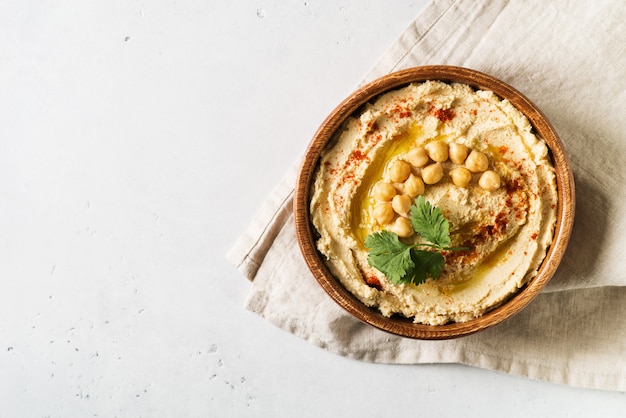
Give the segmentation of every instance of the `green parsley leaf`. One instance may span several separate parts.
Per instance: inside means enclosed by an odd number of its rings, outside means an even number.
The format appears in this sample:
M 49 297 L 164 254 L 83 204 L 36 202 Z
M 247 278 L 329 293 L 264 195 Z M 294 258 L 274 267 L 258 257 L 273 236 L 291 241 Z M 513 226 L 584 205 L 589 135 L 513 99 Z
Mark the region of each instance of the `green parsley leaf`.
M 368 262 L 371 266 L 377 269 L 387 276 L 394 284 L 402 283 L 404 278 L 416 267 L 411 256 L 412 246 L 402 243 L 397 234 L 384 230 L 366 236 L 365 245 L 369 250 Z
M 442 249 L 450 246 L 450 240 L 449 223 L 444 217 L 440 209 L 431 205 L 421 194 L 416 200 L 414 205 L 411 206 L 410 213 L 410 221 L 415 231 L 419 234 L 427 241 Z
M 450 247 L 449 222 L 444 218 L 440 209 L 433 206 L 420 195 L 410 209 L 412 227 L 427 243 L 407 244 L 401 241 L 397 234 L 385 230 L 368 235 L 365 240 L 365 245 L 368 250 L 368 263 L 381 272 L 394 284 L 411 283 L 418 285 L 426 281 L 428 277 L 435 279 L 439 278 L 445 265 L 445 259 L 441 252 L 445 250 L 449 251 L 468 250 L 468 247 Z M 431 247 L 431 250 L 416 249 L 419 246 Z
M 426 274 L 435 279 L 439 278 L 442 272 L 445 262 L 443 255 L 439 252 L 434 252 L 422 250 L 413 250 L 413 258 L 415 265 L 423 270 L 423 278 L 420 283 L 426 280 Z

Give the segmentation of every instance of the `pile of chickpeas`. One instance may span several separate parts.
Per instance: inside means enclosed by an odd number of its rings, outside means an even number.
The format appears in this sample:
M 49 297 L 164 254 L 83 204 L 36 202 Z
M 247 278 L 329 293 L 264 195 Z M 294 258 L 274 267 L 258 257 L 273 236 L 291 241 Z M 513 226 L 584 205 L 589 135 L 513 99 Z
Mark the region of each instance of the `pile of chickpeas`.
M 477 184 L 484 190 L 492 192 L 500 188 L 501 182 L 499 174 L 489 168 L 489 159 L 485 154 L 475 149 L 471 149 L 463 144 L 453 142 L 449 144 L 443 141 L 434 141 L 422 147 L 413 148 L 399 158 L 389 163 L 386 169 L 388 181 L 382 180 L 376 183 L 372 189 L 371 195 L 375 200 L 373 216 L 377 223 L 401 237 L 410 237 L 414 232 L 410 220 L 410 208 L 414 198 L 424 193 L 426 185 L 435 185 L 444 178 L 444 168 L 442 164 L 448 160 L 455 165 L 448 172 L 453 184 L 462 188 L 466 188 L 472 180 L 472 174 L 481 173 Z

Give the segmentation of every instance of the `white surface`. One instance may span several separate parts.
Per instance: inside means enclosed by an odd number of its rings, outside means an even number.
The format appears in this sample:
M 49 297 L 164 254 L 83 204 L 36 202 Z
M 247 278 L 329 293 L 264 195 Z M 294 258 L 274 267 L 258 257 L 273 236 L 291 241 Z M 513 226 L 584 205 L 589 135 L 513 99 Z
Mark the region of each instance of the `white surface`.
M 422 9 L 426 2 L 344 1 L 277 2 L 135 1 L 89 2 L 85 1 L 3 2 L 0 17 L 0 246 L 0 274 L 4 283 L 0 297 L 0 406 L 3 417 L 185 417 L 208 416 L 284 417 L 355 416 L 491 416 L 621 416 L 626 395 L 557 386 L 457 365 L 393 366 L 354 362 L 328 353 L 279 330 L 242 308 L 249 285 L 225 260 L 225 253 L 280 178 L 301 153 L 319 123 L 356 84 L 394 39 Z

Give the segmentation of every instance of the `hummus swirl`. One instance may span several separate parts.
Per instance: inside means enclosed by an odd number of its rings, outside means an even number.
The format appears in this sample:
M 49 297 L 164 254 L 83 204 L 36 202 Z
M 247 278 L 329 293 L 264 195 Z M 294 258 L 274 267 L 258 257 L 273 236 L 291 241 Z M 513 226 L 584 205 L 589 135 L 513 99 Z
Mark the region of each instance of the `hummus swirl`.
M 534 134 L 527 118 L 509 102 L 488 91 L 476 91 L 464 84 L 427 81 L 384 94 L 349 118 L 324 151 L 315 176 L 310 207 L 312 222 L 319 235 L 316 248 L 325 256 L 328 267 L 346 289 L 366 305 L 377 308 L 385 317 L 397 314 L 425 324 L 436 325 L 473 319 L 498 306 L 535 276 L 552 240 L 556 216 L 557 195 L 554 170 L 546 143 Z M 469 159 L 464 162 L 452 157 L 438 163 L 431 158 L 427 164 L 410 164 L 410 179 L 427 184 L 417 192 L 439 209 L 450 224 L 451 246 L 470 247 L 468 251 L 446 251 L 443 272 L 438 279 L 429 278 L 422 284 L 394 284 L 379 271 L 369 265 L 364 241 L 369 234 L 385 229 L 394 230 L 391 218 L 382 221 L 376 210 L 375 185 L 381 182 L 392 185 L 398 194 L 406 194 L 409 186 L 395 178 L 389 168 L 397 161 L 411 162 L 411 150 L 426 148 L 436 141 L 484 154 L 487 158 L 489 172 L 499 180 L 494 188 L 485 186 L 477 169 L 460 186 L 452 174 L 455 168 L 469 166 Z M 444 175 L 427 182 L 429 164 L 440 164 Z M 407 243 L 420 241 L 418 233 L 411 236 L 398 234 Z M 408 215 L 395 213 L 396 220 Z

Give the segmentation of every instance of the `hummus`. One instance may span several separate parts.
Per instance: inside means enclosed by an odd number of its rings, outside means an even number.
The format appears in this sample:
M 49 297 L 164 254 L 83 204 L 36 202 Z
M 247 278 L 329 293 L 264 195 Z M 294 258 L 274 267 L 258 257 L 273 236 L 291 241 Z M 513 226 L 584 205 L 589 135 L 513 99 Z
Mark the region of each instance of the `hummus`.
M 346 289 L 367 306 L 377 308 L 384 316 L 401 315 L 419 323 L 434 325 L 471 320 L 500 305 L 536 275 L 553 237 L 556 215 L 557 198 L 554 168 L 545 142 L 535 135 L 528 119 L 509 102 L 488 91 L 477 91 L 464 84 L 427 81 L 387 93 L 361 108 L 358 114 L 348 119 L 325 149 L 315 176 L 310 207 L 312 222 L 318 234 L 317 248 L 325 256 L 328 267 Z M 363 242 L 369 234 L 383 230 L 395 231 L 404 243 L 416 243 L 422 238 L 411 229 L 406 208 L 419 194 L 440 210 L 450 224 L 451 247 L 469 247 L 464 251 L 444 251 L 445 266 L 437 279 L 429 278 L 421 284 L 405 283 L 395 284 L 368 263 L 368 251 Z

